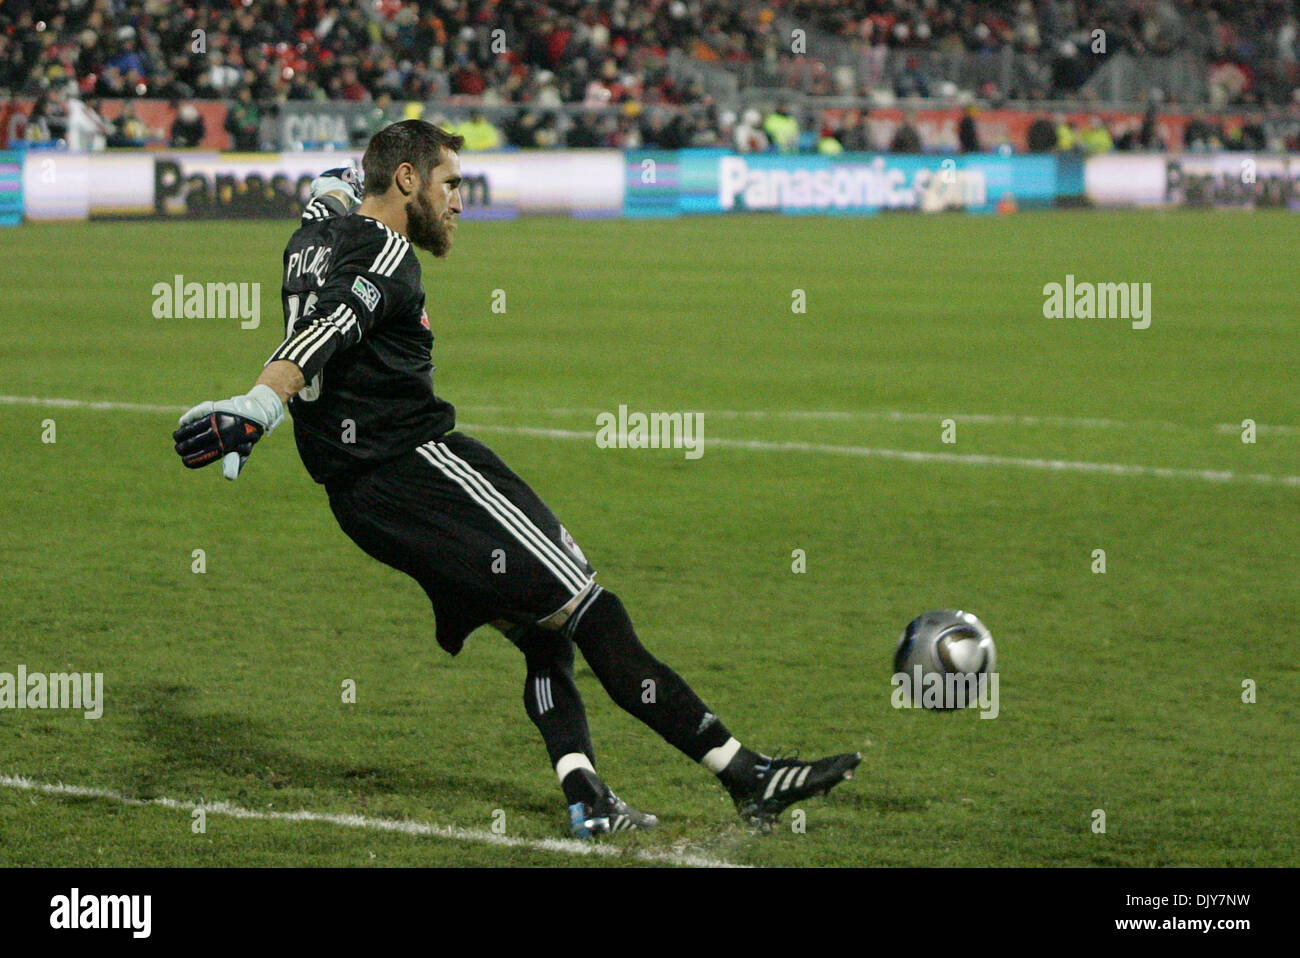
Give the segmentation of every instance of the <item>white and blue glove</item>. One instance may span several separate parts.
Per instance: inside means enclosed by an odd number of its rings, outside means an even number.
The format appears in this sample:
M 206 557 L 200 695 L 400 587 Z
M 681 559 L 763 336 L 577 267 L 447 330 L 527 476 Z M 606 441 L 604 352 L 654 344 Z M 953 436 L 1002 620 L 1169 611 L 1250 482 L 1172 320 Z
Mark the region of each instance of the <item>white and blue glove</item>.
M 180 418 L 179 427 L 174 433 L 175 449 L 186 467 L 196 469 L 221 459 L 224 478 L 232 481 L 237 478 L 255 443 L 265 435 L 269 435 L 284 418 L 284 405 L 275 391 L 265 384 L 258 384 L 248 394 L 217 402 L 209 401 L 193 407 Z
M 310 186 L 310 195 L 314 199 L 332 192 L 340 192 L 346 195 L 351 206 L 355 206 L 361 203 L 364 193 L 364 179 L 362 171 L 350 165 L 346 167 L 336 168 L 325 171 L 313 180 Z

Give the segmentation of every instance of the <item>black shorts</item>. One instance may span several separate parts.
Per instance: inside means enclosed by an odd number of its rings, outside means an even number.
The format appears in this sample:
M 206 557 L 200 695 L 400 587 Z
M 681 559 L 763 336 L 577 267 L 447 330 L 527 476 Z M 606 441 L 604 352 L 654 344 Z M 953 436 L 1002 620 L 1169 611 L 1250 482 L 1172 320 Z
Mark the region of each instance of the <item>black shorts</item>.
M 539 497 L 483 443 L 454 431 L 346 482 L 327 484 L 331 508 L 344 532 L 371 556 L 414 577 L 427 592 L 435 613 L 437 642 L 450 653 L 456 655 L 472 630 L 502 619 L 516 625 L 534 624 L 561 611 L 590 586 L 594 573 L 580 549 Z

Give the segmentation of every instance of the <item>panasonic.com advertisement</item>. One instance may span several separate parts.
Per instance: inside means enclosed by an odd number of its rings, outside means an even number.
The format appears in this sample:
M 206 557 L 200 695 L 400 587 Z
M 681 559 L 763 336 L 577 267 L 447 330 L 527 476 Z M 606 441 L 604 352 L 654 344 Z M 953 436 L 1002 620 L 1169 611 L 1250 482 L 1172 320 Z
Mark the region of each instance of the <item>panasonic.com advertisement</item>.
M 626 216 L 656 216 L 734 212 L 778 212 L 788 214 L 864 215 L 890 211 L 934 212 L 951 210 L 990 214 L 1003 203 L 1014 203 L 1017 208 L 1052 206 L 1062 197 L 1082 195 L 1082 175 L 1077 162 L 1055 157 L 989 154 L 967 155 L 905 155 L 859 154 L 822 155 L 736 154 L 729 151 L 689 150 L 670 153 L 649 151 L 629 153 L 625 172 Z

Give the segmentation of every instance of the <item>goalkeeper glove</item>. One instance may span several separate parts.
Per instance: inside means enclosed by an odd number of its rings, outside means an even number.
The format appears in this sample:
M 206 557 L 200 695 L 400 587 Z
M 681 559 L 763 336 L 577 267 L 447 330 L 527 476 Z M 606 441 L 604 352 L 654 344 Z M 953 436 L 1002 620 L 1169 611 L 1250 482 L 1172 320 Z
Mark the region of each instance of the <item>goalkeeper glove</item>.
M 343 192 L 348 198 L 349 202 L 353 207 L 361 203 L 364 192 L 363 172 L 353 166 L 348 166 L 327 170 L 314 179 L 310 186 L 310 194 L 313 199 L 331 192 Z
M 232 481 L 237 478 L 257 441 L 274 430 L 284 417 L 284 405 L 275 391 L 265 384 L 258 384 L 248 394 L 217 402 L 204 402 L 192 408 L 181 417 L 178 429 L 174 431 L 175 449 L 187 468 L 201 468 L 220 458 L 224 477 Z

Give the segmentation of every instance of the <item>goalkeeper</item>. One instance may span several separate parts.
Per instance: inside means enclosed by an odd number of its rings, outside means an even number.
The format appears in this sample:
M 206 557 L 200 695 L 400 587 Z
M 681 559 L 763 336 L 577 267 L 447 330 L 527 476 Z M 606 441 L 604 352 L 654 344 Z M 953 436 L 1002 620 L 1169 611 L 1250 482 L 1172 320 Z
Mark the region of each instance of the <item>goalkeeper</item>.
M 744 747 L 686 683 L 642 646 L 619 597 L 598 585 L 582 550 L 538 496 L 485 445 L 455 430 L 455 408 L 433 391 L 432 334 L 415 246 L 441 259 L 449 253 L 461 210 L 460 138 L 422 121 L 408 119 L 374 135 L 363 157 L 364 191 L 355 170 L 333 170 L 316 180 L 301 223 L 285 250 L 282 294 L 287 332 L 248 395 L 197 405 L 183 416 L 173 439 L 185 466 L 196 468 L 220 461 L 226 479 L 236 479 L 257 443 L 276 428 L 290 408 L 299 455 L 313 478 L 325 487 L 331 509 L 344 532 L 371 556 L 415 578 L 426 591 L 435 612 L 437 642 L 454 656 L 474 629 L 490 622 L 523 652 L 526 666 L 523 706 L 541 735 L 569 807 L 570 829 L 578 837 L 657 825 L 657 817 L 628 806 L 600 778 L 573 669 L 576 645 L 611 699 L 720 779 L 744 819 L 767 828 L 788 805 L 849 779 L 861 756 L 852 752 L 814 761 L 766 756 Z

